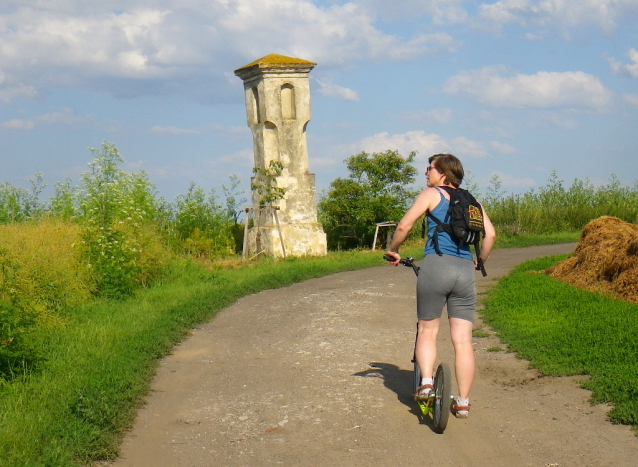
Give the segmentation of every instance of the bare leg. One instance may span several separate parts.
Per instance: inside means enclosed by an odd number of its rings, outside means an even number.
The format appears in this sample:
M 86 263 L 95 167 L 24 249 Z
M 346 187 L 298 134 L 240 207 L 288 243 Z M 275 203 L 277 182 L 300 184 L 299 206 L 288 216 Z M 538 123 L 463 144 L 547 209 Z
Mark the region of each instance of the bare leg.
M 455 371 L 460 398 L 469 398 L 469 395 L 473 381 L 475 369 L 475 357 L 472 342 L 472 322 L 457 318 L 449 318 L 451 338 L 455 352 Z
M 432 377 L 434 364 L 435 363 L 437 350 L 436 343 L 440 322 L 440 318 L 418 321 L 418 333 L 415 351 L 416 358 L 422 377 Z

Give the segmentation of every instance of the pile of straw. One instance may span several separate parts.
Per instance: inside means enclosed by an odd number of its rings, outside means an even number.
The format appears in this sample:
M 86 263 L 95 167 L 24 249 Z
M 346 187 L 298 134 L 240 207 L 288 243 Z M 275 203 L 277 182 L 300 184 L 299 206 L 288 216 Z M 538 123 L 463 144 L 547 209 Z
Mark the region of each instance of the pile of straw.
M 546 271 L 548 275 L 575 286 L 587 290 L 605 293 L 624 300 L 630 303 L 638 303 L 638 226 L 623 221 L 614 217 L 603 216 L 588 223 L 583 229 L 580 240 L 573 256 L 561 262 Z

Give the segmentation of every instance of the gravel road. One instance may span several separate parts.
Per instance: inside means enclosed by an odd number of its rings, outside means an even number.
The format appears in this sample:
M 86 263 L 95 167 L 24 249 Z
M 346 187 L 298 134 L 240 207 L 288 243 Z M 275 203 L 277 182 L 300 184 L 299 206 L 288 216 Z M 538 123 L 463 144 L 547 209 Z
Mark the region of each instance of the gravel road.
M 121 456 L 109 465 L 120 467 L 273 466 L 412 466 L 416 465 L 509 467 L 514 466 L 638 466 L 638 438 L 625 426 L 615 426 L 606 421 L 607 406 L 589 406 L 589 392 L 579 388 L 578 378 L 540 377 L 522 360 L 507 352 L 488 352 L 487 348 L 502 345 L 495 336 L 475 338 L 477 373 L 472 393 L 472 410 L 467 421 L 451 417 L 444 435 L 434 433 L 428 420 L 421 420 L 411 399 L 411 359 L 415 327 L 415 276 L 408 268 L 379 267 L 342 273 L 245 297 L 196 330 L 161 363 L 144 406 L 140 410 L 134 426 L 121 445 Z M 480 294 L 518 263 L 531 258 L 573 251 L 575 244 L 494 251 L 486 265 L 489 277 L 476 280 Z M 453 363 L 453 355 L 446 322 L 439 335 L 439 359 Z

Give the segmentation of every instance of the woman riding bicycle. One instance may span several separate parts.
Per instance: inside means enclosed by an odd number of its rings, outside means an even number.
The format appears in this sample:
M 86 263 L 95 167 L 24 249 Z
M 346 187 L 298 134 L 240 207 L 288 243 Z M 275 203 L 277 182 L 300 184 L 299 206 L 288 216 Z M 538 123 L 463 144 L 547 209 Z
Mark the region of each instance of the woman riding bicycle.
M 443 307 L 447 304 L 451 338 L 455 353 L 455 371 L 459 394 L 452 404 L 452 412 L 459 418 L 467 418 L 469 410 L 469 396 L 475 372 L 475 361 L 472 343 L 472 329 L 476 302 L 475 273 L 477 265 L 473 260 L 469 246 L 459 247 L 446 232 L 438 232 L 438 245 L 442 255 L 436 253 L 432 240 L 437 224 L 428 218 L 428 235 L 417 283 L 417 300 L 418 332 L 415 350 L 416 361 L 423 376 L 414 400 L 427 400 L 433 388 L 433 369 L 436 358 L 436 343 Z M 440 219 L 445 219 L 449 205 L 449 194 L 438 187 L 448 186 L 455 189 L 459 187 L 464 177 L 464 171 L 460 160 L 451 154 L 436 154 L 429 158 L 429 165 L 426 170 L 427 188 L 420 193 L 412 206 L 398 224 L 388 254 L 396 260 L 390 263 L 398 265 L 401 258 L 398 251 L 416 221 L 424 214 L 428 212 Z M 488 258 L 496 237 L 494 228 L 487 214 L 483 208 L 485 233 L 480 252 L 480 258 L 484 263 Z

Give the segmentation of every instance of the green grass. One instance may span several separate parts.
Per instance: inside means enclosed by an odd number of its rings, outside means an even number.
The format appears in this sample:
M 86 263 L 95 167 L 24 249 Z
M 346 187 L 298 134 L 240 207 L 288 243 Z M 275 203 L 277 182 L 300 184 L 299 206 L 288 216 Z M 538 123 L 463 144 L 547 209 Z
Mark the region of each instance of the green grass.
M 115 457 L 122 432 L 130 426 L 160 358 L 167 354 L 175 344 L 186 337 L 190 328 L 212 318 L 216 312 L 230 305 L 240 297 L 266 289 L 283 287 L 304 280 L 338 272 L 383 264 L 381 251 L 332 253 L 324 258 L 293 258 L 282 261 L 267 259 L 238 269 L 209 271 L 186 261 L 175 263 L 163 281 L 127 300 L 119 301 L 98 301 L 66 311 L 66 327 L 52 331 L 41 330 L 36 341 L 47 358 L 38 372 L 32 372 L 0 387 L 0 466 L 72 466 Z M 420 257 L 419 250 L 406 248 L 404 254 Z
M 638 328 L 638 306 L 575 288 L 545 275 L 528 272 L 547 268 L 563 257 L 552 257 L 535 260 L 522 264 L 489 291 L 482 317 L 498 334 L 510 351 L 516 352 L 519 357 L 529 360 L 532 367 L 537 368 L 542 374 L 556 376 L 589 375 L 589 379 L 581 384 L 592 391 L 591 403 L 610 403 L 613 407 L 608 418 L 613 422 L 638 426 L 638 340 L 635 335 Z
M 498 232 L 495 248 L 515 248 L 531 246 L 556 244 L 571 243 L 579 242 L 581 231 L 566 231 L 547 234 L 535 234 L 513 235 L 506 232 Z

